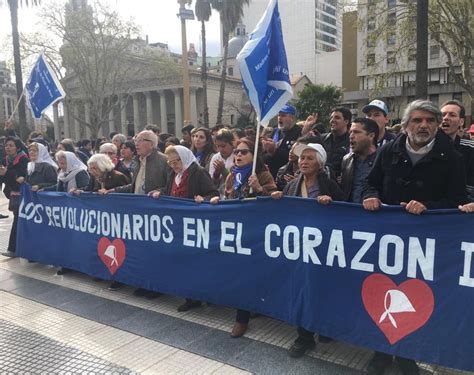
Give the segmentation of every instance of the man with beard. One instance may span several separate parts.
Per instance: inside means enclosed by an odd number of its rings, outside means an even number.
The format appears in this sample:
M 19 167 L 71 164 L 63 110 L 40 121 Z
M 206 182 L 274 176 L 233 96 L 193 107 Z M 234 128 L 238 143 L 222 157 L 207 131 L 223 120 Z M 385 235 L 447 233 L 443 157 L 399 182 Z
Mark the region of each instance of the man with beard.
M 465 186 L 465 173 L 461 155 L 454 148 L 450 139 L 443 131 L 439 131 L 439 126 L 443 119 L 440 111 L 432 102 L 425 100 L 417 100 L 408 104 L 402 120 L 402 126 L 407 134 L 402 134 L 393 141 L 385 144 L 379 152 L 372 170 L 369 174 L 363 196 L 363 208 L 372 212 L 380 209 L 382 203 L 392 205 L 401 205 L 411 214 L 420 215 L 428 209 L 455 208 L 468 202 Z M 393 360 L 392 355 L 376 352 L 368 365 L 367 370 L 368 374 L 382 374 L 386 368 L 390 366 Z M 419 369 L 415 361 L 399 357 L 394 358 L 403 374 L 415 375 L 419 373 Z
M 329 168 L 332 179 L 340 180 L 341 172 L 341 165 L 343 157 L 349 152 L 349 134 L 348 130 L 351 124 L 352 114 L 350 110 L 344 107 L 337 107 L 332 109 L 330 120 L 331 131 L 329 133 L 322 135 L 322 142 L 327 154 L 327 162 L 326 164 Z
M 441 129 L 450 137 L 454 144 L 455 149 L 462 155 L 466 174 L 466 181 L 467 183 L 466 188 L 469 195 L 474 198 L 474 141 L 471 140 L 461 139 L 458 134 L 459 129 L 464 127 L 465 121 L 465 108 L 458 100 L 451 100 L 442 104 L 440 108 L 442 113 L 443 119 L 441 125 Z
M 279 168 L 288 162 L 288 158 L 289 152 L 292 146 L 301 135 L 301 127 L 296 125 L 296 109 L 291 105 L 287 104 L 278 112 L 278 127 L 274 131 L 271 139 L 263 137 L 262 142 L 265 153 L 265 162 L 268 166 L 273 177 L 276 178 Z
M 356 118 L 352 123 L 349 133 L 351 152 L 344 156 L 342 163 L 341 187 L 344 193 L 344 200 L 356 203 L 362 203 L 362 194 L 366 179 L 373 166 L 376 156 L 379 128 L 376 122 L 367 118 Z

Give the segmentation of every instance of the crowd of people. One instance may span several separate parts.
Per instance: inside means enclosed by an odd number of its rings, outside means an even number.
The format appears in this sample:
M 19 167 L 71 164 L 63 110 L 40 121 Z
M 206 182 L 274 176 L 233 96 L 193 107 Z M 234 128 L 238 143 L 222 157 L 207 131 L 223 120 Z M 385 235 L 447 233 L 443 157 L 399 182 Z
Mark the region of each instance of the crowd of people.
M 0 178 L 14 218 L 7 252 L 2 255 L 14 257 L 16 250 L 16 232 L 20 195 L 20 184 L 26 182 L 32 185 L 32 191 L 56 191 L 80 194 L 84 191 L 102 194 L 125 193 L 147 195 L 154 199 L 164 196 L 193 199 L 198 203 L 206 201 L 218 205 L 222 200 L 269 196 L 276 200 L 286 195 L 314 199 L 320 204 L 327 205 L 334 201 L 358 202 L 364 210 L 378 211 L 383 204 L 400 205 L 410 214 L 419 215 L 429 209 L 454 208 L 466 213 L 474 212 L 474 141 L 474 125 L 465 133 L 465 107 L 455 99 L 438 106 L 428 100 L 418 100 L 408 103 L 400 125 L 389 128 L 389 109 L 382 100 L 374 100 L 363 108 L 364 117 L 352 118 L 352 111 L 342 106 L 333 108 L 330 115 L 330 130 L 324 134 L 324 125 L 317 122 L 317 113 L 298 123 L 295 108 L 288 103 L 278 113 L 278 127 L 262 129 L 257 140 L 254 127 L 241 128 L 215 127 L 211 129 L 189 125 L 182 128 L 182 140 L 170 134 L 160 134 L 158 126 L 150 126 L 133 137 L 115 133 L 107 139 L 73 141 L 65 138 L 54 147 L 39 133 L 31 134 L 26 145 L 12 133 L 3 140 L 4 150 Z M 315 334 L 299 326 L 298 337 L 289 350 L 291 357 L 301 357 L 316 345 Z M 238 310 L 231 337 L 240 337 L 247 331 L 252 312 Z M 394 359 L 385 353 L 376 353 L 368 365 L 368 373 L 380 374 Z M 416 374 L 420 371 L 414 361 L 395 357 L 403 374 Z M 201 306 L 201 301 L 186 299 L 177 311 L 186 311 Z M 158 297 L 160 293 L 139 288 L 133 294 L 151 299 Z M 115 290 L 123 286 L 114 280 L 108 288 Z M 319 335 L 318 342 L 330 342 L 330 338 Z M 58 271 L 59 276 L 70 271 L 64 268 Z M 252 167 L 256 159 L 255 174 Z

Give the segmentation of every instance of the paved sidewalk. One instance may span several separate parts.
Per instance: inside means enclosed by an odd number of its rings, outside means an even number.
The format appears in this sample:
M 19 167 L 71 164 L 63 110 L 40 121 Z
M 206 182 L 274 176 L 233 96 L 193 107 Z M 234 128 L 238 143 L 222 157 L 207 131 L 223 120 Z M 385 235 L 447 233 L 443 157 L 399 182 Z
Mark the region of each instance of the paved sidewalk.
M 205 306 L 186 313 L 179 313 L 175 310 L 182 300 L 172 296 L 162 296 L 152 301 L 133 296 L 131 287 L 126 287 L 114 292 L 107 290 L 108 282 L 94 282 L 90 276 L 77 273 L 55 276 L 56 268 L 29 262 L 18 258 L 13 259 L 0 257 L 0 373 L 36 373 L 143 374 L 300 374 L 362 374 L 371 355 L 371 351 L 339 342 L 319 345 L 302 359 L 291 359 L 286 352 L 296 336 L 294 327 L 273 319 L 262 317 L 252 319 L 248 333 L 241 339 L 231 339 L 229 333 L 234 321 L 235 310 L 219 306 Z M 6 249 L 12 217 L 0 221 L 0 252 Z M 424 374 L 472 374 L 421 364 Z M 0 197 L 0 213 L 6 213 L 6 199 Z M 385 374 L 396 375 L 400 371 L 394 366 Z

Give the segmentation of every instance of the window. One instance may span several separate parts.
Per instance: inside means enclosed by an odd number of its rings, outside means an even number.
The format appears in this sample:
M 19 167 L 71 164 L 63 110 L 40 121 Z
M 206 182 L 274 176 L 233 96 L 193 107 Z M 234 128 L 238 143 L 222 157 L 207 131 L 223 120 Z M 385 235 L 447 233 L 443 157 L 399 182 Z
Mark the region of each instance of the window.
M 392 8 L 396 6 L 396 2 L 398 1 L 394 0 L 387 0 L 387 4 L 388 8 Z
M 440 55 L 440 47 L 437 45 L 435 45 L 430 47 L 430 59 L 439 59 Z
M 231 125 L 234 125 L 234 119 L 235 115 L 233 114 L 231 114 L 230 117 L 230 121 Z
M 376 26 L 376 21 L 375 17 L 371 16 L 372 17 L 368 18 L 367 27 L 367 31 L 371 31 L 375 30 Z
M 392 46 L 396 44 L 396 33 L 394 32 L 389 32 L 387 36 L 387 44 L 388 46 Z
M 368 54 L 367 57 L 367 66 L 373 66 L 375 63 L 375 54 L 371 53 L 373 54 Z
M 416 61 L 416 50 L 417 49 L 413 48 L 409 50 L 408 55 L 408 61 Z
M 433 94 L 429 95 L 429 100 L 436 105 L 438 105 L 439 99 L 439 95 L 437 94 Z
M 396 13 L 392 12 L 394 13 L 389 13 L 387 17 L 387 24 L 390 26 L 395 26 L 397 21 L 397 17 Z
M 234 70 L 233 72 L 233 67 L 229 67 L 228 70 L 228 74 L 229 76 L 233 76 Z
M 387 52 L 387 64 L 394 64 L 396 62 L 396 58 L 395 53 L 396 52 L 391 51 Z
M 372 48 L 376 46 L 376 43 L 375 38 L 371 37 L 373 36 L 368 36 L 367 39 L 367 46 L 368 48 Z
M 453 100 L 457 100 L 461 102 L 462 102 L 462 92 L 456 92 L 458 93 L 454 93 L 452 94 L 452 98 Z

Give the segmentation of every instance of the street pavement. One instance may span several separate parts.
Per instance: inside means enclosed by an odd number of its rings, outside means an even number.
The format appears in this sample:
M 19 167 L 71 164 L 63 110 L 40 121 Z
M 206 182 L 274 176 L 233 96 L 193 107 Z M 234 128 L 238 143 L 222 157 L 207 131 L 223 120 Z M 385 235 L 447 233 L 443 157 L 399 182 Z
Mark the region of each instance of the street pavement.
M 295 328 L 285 323 L 265 317 L 259 317 L 251 320 L 249 329 L 244 338 L 232 339 L 229 335 L 235 316 L 235 310 L 209 304 L 182 314 L 175 310 L 182 300 L 172 296 L 161 296 L 153 300 L 133 296 L 133 287 L 125 287 L 117 291 L 108 291 L 108 282 L 98 282 L 86 275 L 74 273 L 56 277 L 56 267 L 27 262 L 25 259 L 0 257 L 0 374 L 230 374 L 363 374 L 372 351 L 339 342 L 317 345 L 315 349 L 300 359 L 289 358 L 287 350 L 296 337 Z M 0 220 L 0 251 L 6 251 L 12 218 Z M 420 363 L 424 374 L 471 374 Z M 7 200 L 0 192 L 0 213 L 7 213 Z M 394 364 L 385 374 L 390 375 L 400 374 Z

